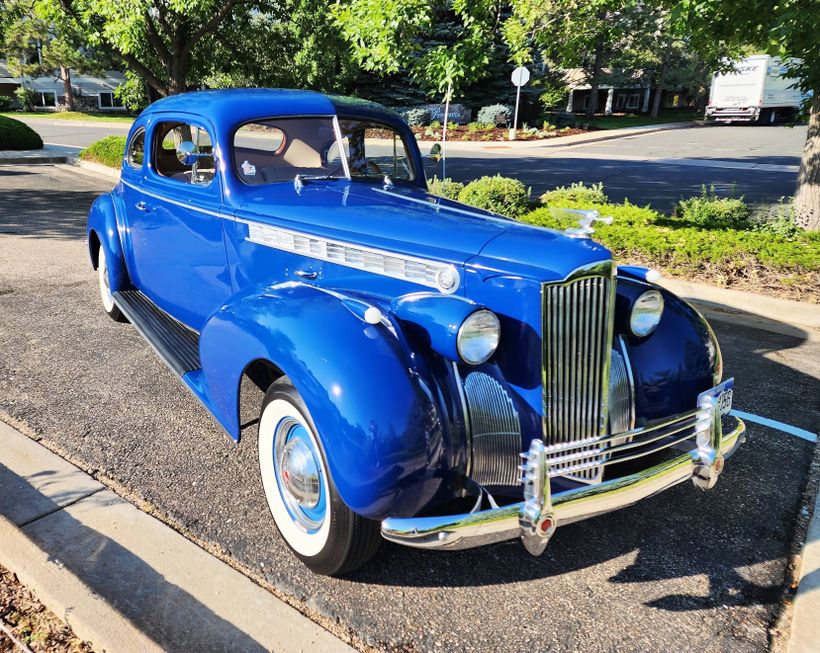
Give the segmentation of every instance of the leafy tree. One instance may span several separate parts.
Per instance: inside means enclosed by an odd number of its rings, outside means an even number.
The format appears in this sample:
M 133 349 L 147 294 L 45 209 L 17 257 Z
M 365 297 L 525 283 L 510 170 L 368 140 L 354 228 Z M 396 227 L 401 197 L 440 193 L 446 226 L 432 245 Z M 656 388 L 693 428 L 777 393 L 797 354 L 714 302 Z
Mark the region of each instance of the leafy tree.
M 62 12 L 54 12 L 49 4 L 35 0 L 14 0 L 6 3 L 9 17 L 4 28 L 4 49 L 9 59 L 9 69 L 17 76 L 45 76 L 58 72 L 58 79 L 62 80 L 67 111 L 76 109 L 71 77 L 72 71 L 80 73 L 98 73 L 103 69 L 105 58 L 86 46 L 83 36 Z
M 775 3 L 764 0 L 666 0 L 677 26 L 688 33 L 692 46 L 697 50 L 707 50 L 716 40 L 739 55 L 747 44 L 751 44 L 787 61 L 791 58 L 789 74 L 802 91 L 812 94 L 809 103 L 809 119 L 807 139 L 802 158 L 794 201 L 797 222 L 808 229 L 820 230 L 820 37 L 820 0 L 781 0 Z
M 644 6 L 640 0 L 512 0 L 512 14 L 505 23 L 503 29 L 511 54 L 511 61 L 520 65 L 530 60 L 532 47 L 539 49 L 547 60 L 553 61 L 562 68 L 582 68 L 591 86 L 587 117 L 592 118 L 598 109 L 598 90 L 603 80 L 605 67 L 616 63 L 618 55 L 627 49 L 640 32 Z
M 218 49 L 214 41 L 227 26 L 246 23 L 254 13 L 277 8 L 261 0 L 257 2 L 242 2 L 236 0 L 119 0 L 41 0 L 63 8 L 75 22 L 86 30 L 93 43 L 107 44 L 119 54 L 131 70 L 136 73 L 161 97 L 186 91 L 190 86 L 199 84 L 213 62 L 213 54 Z M 233 56 L 242 56 L 234 51 Z

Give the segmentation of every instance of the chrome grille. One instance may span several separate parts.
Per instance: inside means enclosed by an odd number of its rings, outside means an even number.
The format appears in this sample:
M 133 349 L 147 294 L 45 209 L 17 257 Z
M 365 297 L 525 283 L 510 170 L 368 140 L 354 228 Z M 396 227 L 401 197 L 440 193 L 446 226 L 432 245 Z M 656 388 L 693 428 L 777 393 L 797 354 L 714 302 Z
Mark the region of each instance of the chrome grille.
M 471 439 L 471 458 L 469 474 L 471 478 L 481 485 L 517 485 L 520 474 L 518 469 L 519 455 L 523 447 L 518 413 L 511 398 L 500 384 L 487 374 L 480 372 L 469 372 L 463 382 Z
M 630 379 L 630 373 L 627 367 L 628 363 L 624 356 L 614 348 L 611 353 L 611 359 L 609 393 L 609 432 L 614 434 L 626 432 L 634 428 L 634 411 L 633 388 Z
M 544 432 L 547 445 L 580 441 L 604 434 L 608 424 L 610 357 L 612 343 L 614 290 L 610 264 L 597 266 L 594 273 L 581 273 L 571 280 L 557 284 L 544 284 L 543 289 L 543 331 Z M 589 483 L 600 482 L 604 468 L 593 463 L 606 460 L 599 448 L 592 446 L 584 469 L 565 474 L 573 479 Z M 578 467 L 577 461 L 572 467 Z

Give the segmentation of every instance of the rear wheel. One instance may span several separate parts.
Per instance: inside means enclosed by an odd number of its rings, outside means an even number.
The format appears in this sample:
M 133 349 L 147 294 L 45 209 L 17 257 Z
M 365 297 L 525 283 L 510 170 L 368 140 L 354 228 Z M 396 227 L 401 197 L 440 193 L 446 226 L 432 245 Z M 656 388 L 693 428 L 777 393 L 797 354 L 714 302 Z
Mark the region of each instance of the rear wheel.
M 97 269 L 100 294 L 104 310 L 112 319 L 118 322 L 127 322 L 127 320 L 115 303 L 110 286 L 110 279 L 108 269 L 107 259 L 104 247 L 100 246 L 98 252 L 98 264 Z
M 258 452 L 261 477 L 267 501 L 278 530 L 292 551 L 316 574 L 341 575 L 360 567 L 376 553 L 381 541 L 379 524 L 353 513 L 340 498 L 328 470 L 327 463 L 312 420 L 300 395 L 287 381 L 280 380 L 269 387 L 263 404 L 259 427 Z

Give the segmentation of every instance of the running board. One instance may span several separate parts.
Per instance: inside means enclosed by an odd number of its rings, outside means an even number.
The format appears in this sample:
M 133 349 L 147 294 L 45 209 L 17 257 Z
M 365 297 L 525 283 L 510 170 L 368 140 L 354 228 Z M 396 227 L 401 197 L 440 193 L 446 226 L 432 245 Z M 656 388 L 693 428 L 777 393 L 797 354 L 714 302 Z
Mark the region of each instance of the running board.
M 181 377 L 191 371 L 201 369 L 198 344 L 199 334 L 174 318 L 154 304 L 148 297 L 136 290 L 126 290 L 112 293 L 114 301 L 124 315 L 170 368 Z

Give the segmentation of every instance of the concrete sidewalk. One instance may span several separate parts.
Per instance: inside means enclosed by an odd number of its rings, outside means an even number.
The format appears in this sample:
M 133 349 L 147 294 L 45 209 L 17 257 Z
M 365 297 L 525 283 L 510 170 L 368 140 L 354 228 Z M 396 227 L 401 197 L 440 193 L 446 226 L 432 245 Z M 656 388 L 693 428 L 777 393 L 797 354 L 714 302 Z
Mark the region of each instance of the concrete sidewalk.
M 126 501 L 87 474 L 8 425 L 0 422 L 0 563 L 18 576 L 48 608 L 67 622 L 79 638 L 89 641 L 97 651 L 148 653 L 154 651 L 206 651 L 213 650 L 298 652 L 302 651 L 353 652 L 349 646 L 252 581 L 155 518 Z
M 71 155 L 75 155 L 80 148 L 75 147 L 52 145 L 46 144 L 42 149 L 32 150 L 0 150 L 0 165 L 25 164 L 45 164 L 66 163 L 68 159 Z

